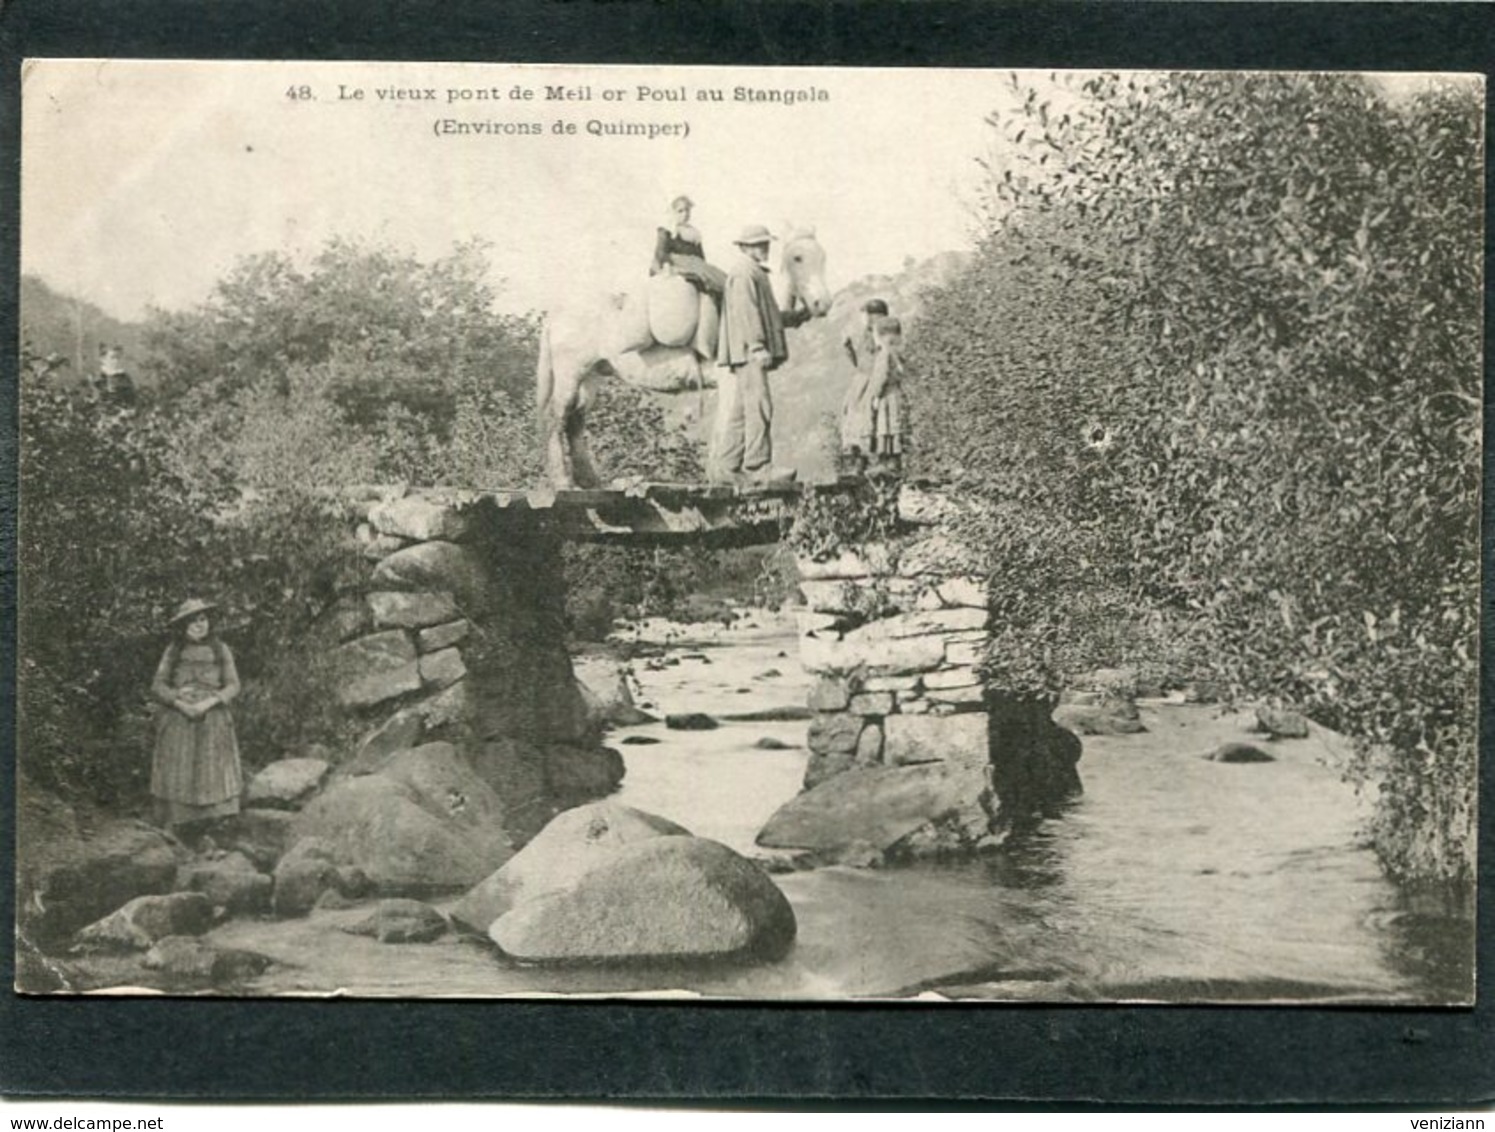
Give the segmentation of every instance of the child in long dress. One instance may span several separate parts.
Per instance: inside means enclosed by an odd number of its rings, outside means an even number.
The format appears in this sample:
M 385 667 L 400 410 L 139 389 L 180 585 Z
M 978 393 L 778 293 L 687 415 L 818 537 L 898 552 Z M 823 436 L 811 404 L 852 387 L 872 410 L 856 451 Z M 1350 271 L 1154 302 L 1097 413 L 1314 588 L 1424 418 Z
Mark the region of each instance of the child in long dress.
M 878 321 L 876 329 L 877 347 L 868 393 L 873 407 L 874 422 L 872 451 L 881 470 L 896 472 L 900 468 L 906 428 L 906 416 L 902 386 L 905 369 L 901 354 L 902 330 L 900 321 L 893 317 L 884 317 Z
M 232 652 L 216 635 L 210 615 L 218 608 L 213 603 L 191 598 L 180 606 L 169 623 L 174 636 L 159 663 L 151 689 L 160 705 L 150 787 L 160 823 L 171 828 L 204 827 L 208 822 L 238 813 L 243 782 L 234 724 L 228 706 L 241 690 Z
M 839 425 L 842 467 L 845 472 L 856 474 L 865 471 L 866 463 L 874 451 L 874 412 L 870 395 L 873 368 L 878 347 L 875 332 L 876 325 L 889 311 L 884 300 L 873 298 L 862 306 L 863 325 L 844 340 L 843 347 L 853 367 L 853 373 L 843 400 Z

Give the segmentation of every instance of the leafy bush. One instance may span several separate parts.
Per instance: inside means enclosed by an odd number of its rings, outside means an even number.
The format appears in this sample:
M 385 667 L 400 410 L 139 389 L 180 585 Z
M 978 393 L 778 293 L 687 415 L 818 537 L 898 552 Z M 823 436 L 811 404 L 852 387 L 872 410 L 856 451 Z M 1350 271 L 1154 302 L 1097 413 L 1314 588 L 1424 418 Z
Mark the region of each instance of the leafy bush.
M 234 709 L 246 763 L 260 765 L 310 740 L 333 738 L 335 702 L 325 680 L 317 678 L 317 652 L 306 632 L 356 567 L 325 497 L 287 484 L 246 502 L 234 480 L 212 474 L 189 480 L 180 473 L 178 422 L 157 411 L 111 412 L 57 386 L 45 369 L 23 365 L 21 464 L 19 743 L 29 773 L 41 784 L 96 801 L 125 803 L 145 797 L 153 714 L 145 691 L 166 643 L 165 618 L 185 596 L 196 594 L 220 600 L 226 618 L 220 629 L 234 650 L 246 693 Z
M 1010 156 L 990 164 L 989 235 L 971 272 L 936 297 L 910 353 L 923 393 L 916 458 L 981 495 L 990 506 L 972 536 L 990 556 L 1004 632 L 992 664 L 1018 681 L 1054 684 L 1118 647 L 1117 632 L 1145 657 L 1174 641 L 1172 665 L 1207 665 L 1237 694 L 1292 702 L 1361 740 L 1362 769 L 1377 750 L 1386 756 L 1377 845 L 1388 868 L 1401 875 L 1466 878 L 1472 876 L 1478 561 L 1481 103 L 1472 85 L 1431 86 L 1415 97 L 1392 99 L 1369 79 L 1319 75 L 1169 75 L 1023 86 L 1014 76 L 1008 110 L 992 117 Z

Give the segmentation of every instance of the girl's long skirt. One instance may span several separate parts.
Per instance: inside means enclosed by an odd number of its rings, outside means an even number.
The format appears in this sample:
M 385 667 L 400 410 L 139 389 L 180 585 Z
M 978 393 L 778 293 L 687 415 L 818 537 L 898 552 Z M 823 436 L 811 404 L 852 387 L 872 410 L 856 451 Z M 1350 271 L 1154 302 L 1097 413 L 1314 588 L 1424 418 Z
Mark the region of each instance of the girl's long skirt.
M 876 437 L 876 452 L 883 455 L 898 455 L 902 453 L 907 425 L 901 387 L 890 384 L 884 388 L 884 393 L 878 404 L 874 425 Z
M 193 721 L 175 710 L 163 709 L 159 715 L 150 790 L 156 800 L 158 816 L 167 825 L 177 825 L 235 814 L 239 811 L 242 775 L 233 719 L 227 707 L 216 706 L 201 718 Z

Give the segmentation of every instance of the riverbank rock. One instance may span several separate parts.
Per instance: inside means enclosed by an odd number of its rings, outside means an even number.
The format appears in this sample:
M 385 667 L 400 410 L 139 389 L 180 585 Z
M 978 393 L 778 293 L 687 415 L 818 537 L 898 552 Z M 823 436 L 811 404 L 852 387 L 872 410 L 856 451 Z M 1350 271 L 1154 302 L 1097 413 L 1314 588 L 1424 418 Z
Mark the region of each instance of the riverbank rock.
M 74 939 L 79 950 L 145 950 L 158 940 L 175 935 L 197 935 L 209 930 L 213 916 L 213 904 L 203 893 L 181 892 L 137 897 L 107 916 L 81 929 Z
M 657 745 L 662 742 L 658 737 L 648 735 L 636 734 L 623 737 L 619 742 L 623 745 L 641 746 L 644 745 Z
M 163 831 L 141 822 L 125 820 L 106 823 L 86 839 L 72 830 L 53 838 L 36 838 L 22 843 L 21 891 L 26 895 L 20 913 L 38 940 L 64 940 L 78 930 L 139 896 L 168 893 L 174 889 L 181 847 Z
M 197 937 L 189 936 L 168 936 L 156 942 L 144 956 L 142 964 L 146 969 L 158 972 L 169 982 L 187 987 L 210 986 L 219 988 L 236 986 L 263 973 L 272 963 L 269 957 L 252 951 L 218 948 Z
M 232 851 L 215 860 L 194 860 L 179 870 L 177 885 L 181 891 L 199 892 L 206 896 L 215 907 L 221 907 L 231 914 L 253 914 L 268 910 L 273 884 L 271 877 L 260 872 L 249 858 L 241 852 Z
M 672 713 L 666 716 L 666 727 L 673 730 L 713 730 L 721 726 L 716 719 L 706 713 L 695 712 L 691 713 Z
M 636 706 L 629 684 L 626 666 L 612 657 L 599 655 L 585 655 L 572 658 L 572 665 L 589 717 L 596 727 L 631 726 L 655 721 L 654 717 Z
M 1068 801 L 1084 791 L 1078 768 L 1083 748 L 1079 737 L 1053 720 L 1054 705 L 1049 699 L 1030 699 L 998 695 L 990 697 L 989 756 L 988 761 L 991 784 L 999 802 L 998 824 L 1007 830 L 1030 822 L 1035 819 L 1058 814 Z
M 272 905 L 275 916 L 287 918 L 305 915 L 314 907 L 325 892 L 336 889 L 339 876 L 339 863 L 336 849 L 326 840 L 314 837 L 304 837 L 297 840 L 276 866 L 273 879 Z
M 1255 713 L 1259 730 L 1268 734 L 1273 739 L 1307 738 L 1309 734 L 1308 719 L 1298 712 L 1264 705 L 1257 708 Z
M 450 743 L 432 743 L 391 755 L 376 773 L 338 780 L 302 811 L 294 828 L 298 837 L 320 838 L 330 845 L 338 859 L 363 870 L 377 892 L 387 895 L 426 895 L 463 889 L 483 878 L 513 855 L 503 808 L 496 794 L 458 754 Z
M 842 751 L 825 753 L 812 751 L 806 762 L 804 774 L 801 781 L 802 789 L 807 790 L 813 789 L 822 783 L 857 766 L 855 753 Z
M 625 763 L 620 753 L 608 747 L 587 747 L 559 744 L 546 748 L 546 779 L 550 794 L 559 805 L 574 805 L 606 795 L 617 789 L 625 774 Z
M 445 918 L 434 908 L 420 901 L 399 898 L 381 900 L 367 919 L 343 929 L 350 934 L 371 936 L 381 943 L 429 942 L 444 934 L 448 926 Z
M 979 801 L 988 793 L 982 769 L 948 761 L 889 767 L 855 767 L 838 774 L 790 800 L 771 817 L 755 840 L 764 848 L 808 850 L 825 860 L 839 860 L 851 851 L 866 856 L 869 850 L 890 859 L 958 848 L 961 840 L 973 845 L 989 832 L 987 817 Z
M 331 768 L 327 761 L 315 758 L 290 758 L 276 761 L 263 768 L 247 784 L 245 800 L 248 807 L 296 809 L 319 788 Z
M 519 903 L 565 888 L 627 844 L 664 836 L 689 836 L 689 831 L 667 819 L 617 803 L 604 801 L 576 807 L 558 814 L 528 844 L 499 869 L 475 886 L 450 912 L 454 921 L 483 933 L 500 916 Z
M 722 718 L 731 722 L 798 722 L 809 721 L 815 716 L 809 707 L 798 705 L 777 705 L 769 707 L 741 712 L 725 713 Z M 744 693 L 750 693 L 751 689 L 738 689 Z
M 754 749 L 762 750 L 779 751 L 795 749 L 793 745 L 772 736 L 763 736 L 756 740 L 753 745 Z
M 348 776 L 359 776 L 377 771 L 392 753 L 421 745 L 426 727 L 425 715 L 420 707 L 407 707 L 396 712 L 361 739 L 354 757 L 340 767 L 341 773 Z
M 1220 745 L 1207 756 L 1208 760 L 1224 763 L 1262 763 L 1275 761 L 1274 756 L 1254 744 L 1239 742 L 1227 742 Z
M 1079 736 L 1111 736 L 1140 733 L 1146 730 L 1136 704 L 1129 700 L 1102 697 L 1096 702 L 1064 702 L 1054 709 L 1052 718 L 1057 725 Z
M 221 836 L 223 844 L 231 850 L 243 854 L 259 869 L 270 873 L 294 842 L 292 827 L 296 819 L 294 811 L 254 808 L 243 810 L 228 821 Z
M 1079 676 L 1073 686 L 1063 692 L 1052 716 L 1054 723 L 1079 736 L 1108 736 L 1140 733 L 1147 730 L 1141 721 L 1136 702 L 1139 684 L 1137 670 L 1130 668 L 1099 668 Z
M 793 942 L 797 927 L 791 906 L 766 873 L 725 846 L 703 839 L 670 835 L 625 846 L 565 889 L 522 903 L 496 920 L 488 934 L 508 956 L 528 962 L 587 963 L 651 960 L 772 960 L 784 956 Z

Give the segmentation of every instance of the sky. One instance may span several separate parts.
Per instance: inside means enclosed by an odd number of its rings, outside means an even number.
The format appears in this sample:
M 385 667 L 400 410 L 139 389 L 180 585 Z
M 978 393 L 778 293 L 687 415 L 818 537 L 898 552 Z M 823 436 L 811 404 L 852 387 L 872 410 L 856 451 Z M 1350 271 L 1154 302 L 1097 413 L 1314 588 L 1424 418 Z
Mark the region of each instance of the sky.
M 669 201 L 680 192 L 691 195 L 710 259 L 729 261 L 731 239 L 744 224 L 813 225 L 826 251 L 830 287 L 970 243 L 970 202 L 992 131 L 982 121 L 1002 97 L 999 73 L 967 71 L 521 66 L 517 65 L 47 60 L 29 62 L 23 82 L 22 269 L 123 319 L 138 318 L 150 304 L 172 309 L 195 304 L 245 254 L 278 250 L 304 261 L 334 235 L 383 242 L 431 259 L 472 238 L 488 240 L 503 308 L 545 310 L 579 288 L 619 290 L 643 277 Z M 540 124 L 543 135 L 438 135 L 441 120 Z M 588 136 L 587 122 L 663 124 L 689 136 Z M 825 99 L 792 103 L 733 101 L 736 88 L 825 92 Z M 545 87 L 590 88 L 591 100 L 547 100 Z M 389 88 L 436 91 L 436 101 L 378 98 Z M 687 102 L 641 99 L 639 87 L 672 92 L 684 86 Z M 501 99 L 448 101 L 448 90 L 495 91 Z M 725 102 L 696 101 L 701 88 L 722 89 Z M 536 92 L 532 101 L 510 99 L 516 85 Z M 571 136 L 552 132 L 558 119 L 577 127 Z
M 981 157 L 1001 152 L 997 134 L 984 120 L 1008 98 L 1007 71 L 932 69 L 569 67 L 506 64 L 32 60 L 23 69 L 21 269 L 124 320 L 139 318 L 150 304 L 172 309 L 194 305 L 245 255 L 279 250 L 304 263 L 333 236 L 387 244 L 430 260 L 473 238 L 488 241 L 500 307 L 516 311 L 551 309 L 577 293 L 626 290 L 643 279 L 669 201 L 680 192 L 692 196 L 710 260 L 729 262 L 732 238 L 745 224 L 812 225 L 827 253 L 827 282 L 833 291 L 846 283 L 970 244 Z M 542 134 L 441 134 L 447 121 L 538 126 Z M 653 138 L 587 134 L 588 122 L 667 127 L 674 133 Z M 736 101 L 737 88 L 808 93 L 807 102 Z M 1384 77 L 1388 90 L 1415 89 L 1426 77 Z M 590 98 L 548 99 L 547 86 L 588 93 Z M 723 92 L 721 103 L 698 100 L 706 88 Z M 394 96 L 396 92 L 434 92 L 435 100 Z M 534 92 L 532 100 L 512 99 L 516 87 Z M 685 102 L 662 97 L 684 88 Z

